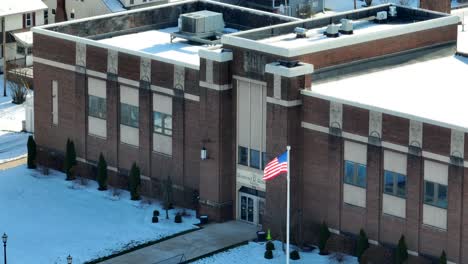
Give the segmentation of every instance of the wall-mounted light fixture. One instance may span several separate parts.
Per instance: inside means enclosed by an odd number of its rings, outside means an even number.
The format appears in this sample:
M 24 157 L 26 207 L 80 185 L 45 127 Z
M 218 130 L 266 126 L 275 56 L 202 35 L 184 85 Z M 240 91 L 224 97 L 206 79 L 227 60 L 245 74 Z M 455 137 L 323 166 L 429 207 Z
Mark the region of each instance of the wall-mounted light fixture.
M 202 147 L 201 152 L 201 160 L 206 160 L 208 156 L 207 155 L 207 149 L 204 147 Z

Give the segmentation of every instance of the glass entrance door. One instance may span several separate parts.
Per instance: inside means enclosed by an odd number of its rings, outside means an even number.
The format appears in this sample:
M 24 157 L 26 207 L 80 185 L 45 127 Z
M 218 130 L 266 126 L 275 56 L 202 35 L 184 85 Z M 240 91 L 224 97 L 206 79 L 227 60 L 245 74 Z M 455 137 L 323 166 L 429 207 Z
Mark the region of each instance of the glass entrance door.
M 242 220 L 254 223 L 255 222 L 254 215 L 255 211 L 254 200 L 253 198 L 246 195 L 241 195 L 240 198 L 241 199 L 240 206 L 240 216 L 241 220 Z

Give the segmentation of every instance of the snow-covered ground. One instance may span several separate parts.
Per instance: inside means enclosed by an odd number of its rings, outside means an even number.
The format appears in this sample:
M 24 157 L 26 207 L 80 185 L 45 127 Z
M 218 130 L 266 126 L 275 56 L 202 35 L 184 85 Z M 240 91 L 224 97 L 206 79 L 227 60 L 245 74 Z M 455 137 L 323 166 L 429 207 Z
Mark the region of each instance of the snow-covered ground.
M 170 221 L 160 217 L 160 222 L 156 224 L 150 223 L 154 209 L 158 209 L 163 214 L 161 207 L 155 202 L 149 204 L 130 200 L 129 192 L 123 191 L 118 199 L 111 195 L 111 191 L 98 192 L 95 181 L 89 181 L 89 185 L 85 187 L 76 183 L 65 181 L 65 177 L 61 172 L 51 171 L 49 176 L 43 176 L 39 171 L 26 169 L 24 165 L 16 168 L 0 172 L 0 202 L 4 205 L 0 211 L 0 234 L 8 233 L 8 258 L 13 263 L 34 263 L 43 264 L 66 263 L 65 259 L 69 254 L 73 256 L 73 263 L 82 263 L 145 242 L 154 240 L 197 227 L 192 224 L 198 223 L 193 211 L 187 210 L 192 216 L 183 218 L 183 223 L 179 224 L 174 223 L 174 216 L 178 209 L 171 210 Z
M 265 247 L 265 243 L 260 243 L 250 242 L 249 244 L 242 246 L 199 260 L 193 263 L 200 264 L 223 264 L 227 263 L 232 264 L 259 264 L 263 263 L 268 264 L 281 264 L 285 263 L 285 255 L 281 248 L 281 242 L 275 241 L 275 249 L 273 252 L 273 259 L 269 260 L 264 258 Z M 329 258 L 332 255 L 324 256 L 318 255 L 318 250 L 315 250 L 309 253 L 301 252 L 299 260 L 291 260 L 290 263 L 303 264 L 323 264 L 336 263 Z M 346 255 L 343 264 L 354 264 L 358 263 L 356 257 Z
M 28 133 L 21 133 L 22 127 L 22 122 L 25 118 L 25 109 L 24 105 L 18 105 L 12 104 L 9 87 L 7 85 L 7 96 L 3 97 L 3 75 L 0 75 L 0 163 L 2 163 L 25 155 L 27 151 L 26 146 L 27 139 L 29 135 Z

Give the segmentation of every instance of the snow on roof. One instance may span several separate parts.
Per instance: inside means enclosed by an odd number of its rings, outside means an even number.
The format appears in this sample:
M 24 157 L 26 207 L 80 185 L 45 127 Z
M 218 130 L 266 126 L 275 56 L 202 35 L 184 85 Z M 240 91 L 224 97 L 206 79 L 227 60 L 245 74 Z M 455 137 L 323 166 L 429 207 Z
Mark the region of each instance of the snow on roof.
M 296 38 L 296 33 L 291 33 L 277 36 L 260 40 L 258 41 L 263 43 L 267 43 L 274 46 L 292 48 L 305 47 L 311 44 L 318 42 L 332 42 L 336 40 L 335 38 L 329 38 L 323 34 L 327 30 L 327 26 L 324 27 L 310 29 L 307 31 L 306 38 Z M 353 26 L 354 34 L 358 34 L 374 32 L 384 30 L 386 29 L 399 27 L 407 24 L 408 23 L 388 24 L 378 24 L 368 20 L 363 20 L 359 21 L 353 21 Z M 341 34 L 339 39 L 352 37 L 355 35 L 349 35 Z
M 47 9 L 47 6 L 40 0 L 1 0 L 0 7 L 0 16 L 4 16 L 24 13 Z
M 460 56 L 449 56 L 383 70 L 333 81 L 312 85 L 312 90 L 303 92 L 304 94 L 386 113 L 441 126 L 459 129 L 468 132 L 468 105 L 467 101 L 468 95 L 468 89 L 466 89 L 466 74 L 468 70 L 468 59 Z
M 114 12 L 119 12 L 126 11 L 122 4 L 119 0 L 102 0 L 103 2 L 111 12 L 116 13 Z
M 14 38 L 18 41 L 24 46 L 32 46 L 33 42 L 33 32 L 31 31 L 24 31 L 26 32 L 13 33 Z
M 350 0 L 326 0 L 325 2 L 324 0 L 325 8 L 336 12 L 340 12 L 352 10 L 354 9 L 354 1 Z M 419 0 L 410 0 L 408 4 L 408 6 L 413 7 L 418 7 L 419 5 Z M 356 1 L 357 9 L 362 8 L 367 6 L 364 5 L 366 5 L 364 1 Z M 382 1 L 372 1 L 371 7 L 372 6 L 378 5 L 384 2 Z M 399 4 L 402 2 L 399 0 L 390 0 L 389 3 L 394 3 Z
M 98 40 L 98 42 L 126 49 L 144 52 L 168 59 L 173 60 L 180 61 L 186 64 L 198 66 L 200 62 L 198 52 L 201 49 L 205 49 L 209 46 L 201 45 L 194 45 L 188 44 L 188 41 L 176 38 L 171 44 L 170 37 L 170 33 L 178 31 L 177 26 L 159 30 L 151 30 L 132 34 L 124 35 L 106 39 Z

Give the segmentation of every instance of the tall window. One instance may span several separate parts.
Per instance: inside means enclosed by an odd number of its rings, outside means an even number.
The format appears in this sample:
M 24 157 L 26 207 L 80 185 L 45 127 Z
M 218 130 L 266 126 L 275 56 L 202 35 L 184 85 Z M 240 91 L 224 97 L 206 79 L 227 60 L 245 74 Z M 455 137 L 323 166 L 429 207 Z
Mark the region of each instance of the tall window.
M 366 181 L 367 175 L 367 171 L 366 165 L 361 164 L 349 161 L 345 161 L 345 169 L 344 182 L 347 184 L 354 185 L 359 187 L 366 188 L 367 180 Z
M 31 27 L 32 25 L 32 17 L 31 13 L 26 13 L 26 16 L 25 21 L 26 27 Z
M 154 112 L 154 132 L 168 136 L 172 136 L 172 116 L 170 115 L 159 112 Z
M 137 128 L 139 127 L 139 107 L 122 103 L 120 108 L 121 110 L 121 116 L 120 114 L 121 120 L 121 124 L 124 125 Z
M 133 5 L 134 4 L 134 0 L 130 0 L 130 5 Z
M 48 24 L 48 10 L 44 10 L 44 24 Z
M 239 164 L 243 165 L 248 166 L 248 148 L 247 148 L 240 146 L 238 148 L 238 155 L 239 155 L 238 159 Z
M 447 187 L 448 186 L 437 183 L 429 181 L 425 181 L 424 188 L 424 203 L 430 205 L 442 208 L 447 209 L 448 204 L 447 195 Z
M 247 147 L 238 146 L 238 164 L 251 167 L 252 168 L 259 169 L 263 170 L 269 161 L 267 158 L 266 152 L 261 152 L 257 150 L 253 149 L 245 148 Z
M 89 95 L 89 116 L 90 116 L 102 119 L 106 119 L 106 99 L 99 97 L 91 95 Z
M 250 167 L 258 169 L 260 169 L 260 160 L 261 162 L 260 156 L 260 152 L 258 150 L 250 149 Z
M 406 181 L 407 177 L 404 175 L 397 173 L 389 171 L 385 171 L 384 174 L 384 193 L 387 194 L 397 196 L 403 198 L 407 197 L 406 196 Z

